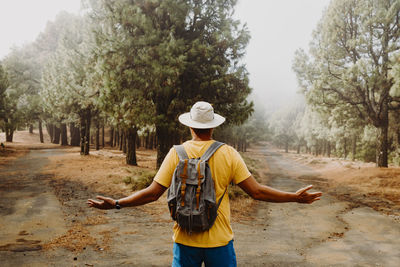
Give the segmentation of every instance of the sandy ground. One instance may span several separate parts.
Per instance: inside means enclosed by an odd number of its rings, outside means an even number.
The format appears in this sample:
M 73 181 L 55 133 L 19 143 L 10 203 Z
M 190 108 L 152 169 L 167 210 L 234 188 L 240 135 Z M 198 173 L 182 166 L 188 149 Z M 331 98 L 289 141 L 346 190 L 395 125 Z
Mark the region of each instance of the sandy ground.
M 375 163 L 367 163 L 356 161 L 345 160 L 336 158 L 314 157 L 309 155 L 290 153 L 282 153 L 283 156 L 292 160 L 295 162 L 308 167 L 318 173 L 320 180 L 316 184 L 316 178 L 313 183 L 321 186 L 333 194 L 342 199 L 351 198 L 353 202 L 359 202 L 385 214 L 396 216 L 400 216 L 400 168 L 391 166 L 388 168 L 379 168 L 375 167 Z M 300 179 L 306 180 L 308 177 L 300 177 L 297 175 Z M 351 191 L 351 196 L 347 193 L 344 191 Z M 290 174 L 296 176 L 296 172 Z
M 101 211 L 87 208 L 85 203 L 87 198 L 102 194 L 118 197 L 132 193 L 131 188 L 123 182 L 126 177 L 155 169 L 155 155 L 153 151 L 138 150 L 138 167 L 127 166 L 120 152 L 113 150 L 94 151 L 87 157 L 80 156 L 76 148 L 32 150 L 24 155 L 18 154 L 12 158 L 7 154 L 0 154 L 0 190 L 2 197 L 0 201 L 0 266 L 169 266 L 172 258 L 172 222 L 169 216 L 164 196 L 157 202 L 141 207 L 121 210 Z M 363 163 L 354 163 L 335 159 L 313 158 L 307 155 L 285 154 L 260 145 L 245 153 L 245 157 L 251 157 L 254 171 L 258 173 L 262 183 L 284 190 L 293 191 L 308 184 L 314 184 L 316 189 L 324 192 L 323 199 L 313 205 L 260 203 L 249 199 L 241 199 L 232 203 L 232 218 L 235 235 L 235 245 L 239 266 L 397 266 L 400 260 L 399 175 L 399 168 L 378 169 Z M 21 142 L 16 145 L 6 144 L 7 149 L 18 151 L 28 148 L 33 145 L 24 142 L 27 133 L 20 133 Z

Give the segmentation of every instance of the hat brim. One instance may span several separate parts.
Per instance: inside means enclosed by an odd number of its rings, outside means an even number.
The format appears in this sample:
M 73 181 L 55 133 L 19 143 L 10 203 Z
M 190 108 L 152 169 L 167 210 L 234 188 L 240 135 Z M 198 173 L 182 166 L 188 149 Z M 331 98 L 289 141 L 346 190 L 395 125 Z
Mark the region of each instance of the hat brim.
M 206 129 L 218 127 L 220 125 L 225 122 L 225 118 L 218 114 L 214 113 L 214 118 L 213 120 L 206 123 L 202 123 L 191 119 L 190 112 L 186 113 L 185 113 L 179 116 L 179 122 L 186 126 L 197 129 Z

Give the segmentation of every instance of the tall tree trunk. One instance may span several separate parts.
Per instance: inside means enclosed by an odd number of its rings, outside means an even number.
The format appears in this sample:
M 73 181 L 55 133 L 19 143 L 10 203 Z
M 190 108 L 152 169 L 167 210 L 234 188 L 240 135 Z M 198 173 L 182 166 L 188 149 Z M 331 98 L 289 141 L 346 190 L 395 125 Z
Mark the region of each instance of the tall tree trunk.
M 137 132 L 137 128 L 135 127 L 131 127 L 127 130 L 125 131 L 127 136 L 127 144 L 126 163 L 129 165 L 137 165 L 136 154 L 136 150 Z
M 150 141 L 149 148 L 152 149 L 152 150 L 156 148 L 157 144 L 156 140 L 156 136 L 155 132 L 151 132 L 150 139 Z
M 6 142 L 13 142 L 13 136 L 15 129 L 11 124 L 11 123 L 6 122 L 5 124 L 5 128 Z
M 55 144 L 59 144 L 60 142 L 60 138 L 61 132 L 60 128 L 59 128 L 55 125 L 53 125 L 53 139 L 52 143 Z
M 120 145 L 119 138 L 120 140 L 120 130 L 118 127 L 115 129 L 114 140 L 114 147 L 119 147 Z
M 95 143 L 95 148 L 96 150 L 100 150 L 100 128 L 99 121 L 96 121 L 96 127 L 95 136 L 95 140 L 94 145 Z
M 63 146 L 67 146 L 68 144 L 67 129 L 67 127 L 65 123 L 62 123 L 61 126 L 61 145 Z
M 13 134 L 15 132 L 9 129 L 7 130 L 6 131 L 6 142 L 13 142 Z
M 29 133 L 32 134 L 33 134 L 33 124 L 29 124 Z
M 146 149 L 150 149 L 150 137 L 151 139 L 150 135 L 150 131 L 148 130 L 146 130 L 144 138 L 145 145 L 144 145 Z
M 123 135 L 124 137 L 123 133 L 123 130 L 121 129 L 119 129 L 119 136 L 118 140 L 119 144 L 119 150 L 122 151 L 123 149 L 123 138 L 124 140 Z
M 90 108 L 87 108 L 86 111 L 86 118 L 85 116 L 86 125 L 85 140 L 84 155 L 89 155 L 90 145 L 90 137 L 91 119 L 91 112 Z
M 110 132 L 110 139 L 109 144 L 112 148 L 114 145 L 114 127 L 111 127 Z
M 83 155 L 84 155 L 85 150 L 86 136 L 86 127 L 87 127 L 85 118 L 86 116 L 85 111 L 81 111 L 80 116 L 80 150 L 80 154 Z
M 343 151 L 344 149 L 344 159 L 346 159 L 348 154 L 347 145 L 347 138 L 344 138 Z
M 137 133 L 136 135 L 136 148 L 139 149 L 141 144 L 139 135 Z
M 48 134 L 50 138 L 50 142 L 53 142 L 54 139 L 53 124 L 49 123 L 46 123 L 46 127 Z
M 357 137 L 355 134 L 352 139 L 352 161 L 355 161 L 357 149 Z
M 379 121 L 378 134 L 377 157 L 377 166 L 380 167 L 388 167 L 388 147 L 389 149 L 388 140 L 389 116 L 387 100 L 384 104 L 381 111 Z
M 100 128 L 98 120 L 96 123 L 95 138 L 95 150 L 99 150 L 100 148 Z
M 71 138 L 70 145 L 73 146 L 79 146 L 80 144 L 80 130 L 75 125 L 75 123 L 70 123 L 69 128 L 70 126 L 70 134 Z
M 388 126 L 384 127 L 378 128 L 378 140 L 376 156 L 377 158 L 377 167 L 388 167 Z
M 397 130 L 397 147 L 400 148 L 400 126 Z
M 157 147 L 157 168 L 159 168 L 165 157 L 172 146 L 173 145 L 170 136 L 174 135 L 172 134 L 174 133 L 170 132 L 169 126 L 164 123 L 160 123 L 159 125 L 156 125 L 156 129 Z
M 39 118 L 38 124 L 39 132 L 40 142 L 43 143 L 44 143 L 44 139 L 42 126 L 42 122 Z
M 120 149 L 118 150 L 122 150 L 121 147 L 121 140 L 120 142 L 121 138 L 121 129 L 118 127 L 116 134 L 116 142 L 115 146 L 116 146 Z
M 105 127 L 103 123 L 102 128 L 102 135 L 101 133 L 102 137 L 101 143 L 103 148 L 105 147 Z
M 327 148 L 327 141 L 326 139 L 322 139 L 322 149 L 321 154 L 324 156 L 326 156 L 327 152 L 326 154 Z
M 123 137 L 122 141 L 123 139 L 122 145 L 123 143 L 122 150 L 122 151 L 125 155 L 127 152 L 127 130 L 123 130 Z
M 330 157 L 331 155 L 331 142 L 329 141 L 327 141 L 327 156 Z
M 156 132 L 154 132 L 152 133 L 153 139 L 152 149 L 156 149 L 158 145 L 158 141 L 159 142 L 157 137 Z

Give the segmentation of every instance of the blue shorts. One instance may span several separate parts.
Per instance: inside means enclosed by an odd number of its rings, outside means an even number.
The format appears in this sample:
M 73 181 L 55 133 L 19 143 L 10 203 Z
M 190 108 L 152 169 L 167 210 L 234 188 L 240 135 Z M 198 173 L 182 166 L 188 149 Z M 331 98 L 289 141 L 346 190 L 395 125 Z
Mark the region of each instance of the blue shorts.
M 202 248 L 186 246 L 178 243 L 174 243 L 173 250 L 173 258 L 172 267 L 200 267 L 203 261 L 206 267 L 237 267 L 236 257 L 233 245 L 233 239 L 225 246 L 210 248 Z

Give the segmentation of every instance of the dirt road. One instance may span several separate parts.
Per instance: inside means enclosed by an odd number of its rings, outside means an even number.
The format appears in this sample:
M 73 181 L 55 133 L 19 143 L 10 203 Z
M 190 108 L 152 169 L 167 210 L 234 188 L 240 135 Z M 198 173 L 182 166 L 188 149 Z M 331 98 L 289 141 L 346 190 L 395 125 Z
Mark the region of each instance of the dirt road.
M 172 225 L 164 199 L 144 207 L 103 212 L 87 208 L 85 204 L 86 199 L 97 194 L 96 188 L 88 188 L 76 182 L 56 179 L 50 175 L 42 175 L 42 168 L 47 164 L 46 158 L 57 153 L 64 153 L 59 150 L 36 150 L 15 161 L 8 167 L 0 170 L 0 266 L 170 266 L 172 254 L 171 230 Z M 258 203 L 247 219 L 233 222 L 235 234 L 235 246 L 238 259 L 238 266 L 399 266 L 400 258 L 400 224 L 392 217 L 379 213 L 357 201 L 352 201 L 352 193 L 342 189 L 341 193 L 329 191 L 324 195 L 322 200 L 312 205 Z M 268 184 L 279 189 L 292 191 L 308 184 L 316 184 L 316 190 L 325 190 L 327 181 L 309 168 L 299 165 L 277 153 L 265 150 L 259 150 L 260 155 L 268 161 Z M 339 194 L 347 194 L 347 198 L 342 198 Z
M 260 203 L 252 221 L 235 225 L 236 241 L 235 243 L 240 266 L 300 266 L 399 266 L 400 260 L 400 224 L 392 217 L 381 214 L 372 209 L 352 200 L 352 192 L 347 192 L 343 189 L 341 194 L 347 194 L 347 201 L 340 201 L 335 194 L 326 191 L 322 199 L 313 205 Z M 270 169 L 269 178 L 269 185 L 282 190 L 292 191 L 309 184 L 317 185 L 315 189 L 324 191 L 327 181 L 317 173 L 306 167 L 295 163 L 277 153 L 265 150 L 260 152 L 265 155 Z

